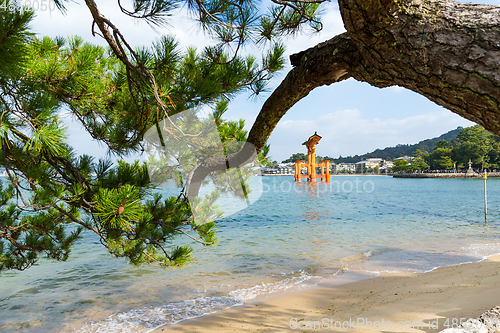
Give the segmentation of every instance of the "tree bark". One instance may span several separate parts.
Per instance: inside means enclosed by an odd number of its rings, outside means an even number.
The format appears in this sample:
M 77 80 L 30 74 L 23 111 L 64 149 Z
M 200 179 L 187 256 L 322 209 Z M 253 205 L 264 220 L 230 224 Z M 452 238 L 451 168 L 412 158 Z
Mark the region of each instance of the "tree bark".
M 287 110 L 316 87 L 331 84 L 350 77 L 377 87 L 400 86 L 416 92 L 452 111 L 479 124 L 494 133 L 500 136 L 500 7 L 460 3 L 449 0 L 338 0 L 347 33 L 335 37 L 310 49 L 291 56 L 292 70 L 264 104 L 249 134 L 248 140 L 260 150 L 281 118 Z
M 357 65 L 360 55 L 355 45 L 349 35 L 344 33 L 303 52 L 291 56 L 292 65 L 295 66 L 278 87 L 265 102 L 249 134 L 247 141 L 255 145 L 257 152 L 261 151 L 274 128 L 285 113 L 297 102 L 308 95 L 310 91 L 317 87 L 341 81 L 351 77 L 352 65 Z
M 290 71 L 280 85 L 265 102 L 249 134 L 246 144 L 240 152 L 210 158 L 205 160 L 194 168 L 186 185 L 186 194 L 191 197 L 196 196 L 203 181 L 212 171 L 221 171 L 231 167 L 237 167 L 245 165 L 248 161 L 252 161 L 252 155 L 261 151 L 271 133 L 281 118 L 294 104 L 307 95 L 310 91 L 319 86 L 341 81 L 350 77 L 349 72 L 351 71 L 350 64 L 359 55 L 350 37 L 346 34 L 341 34 L 308 50 L 292 56 L 292 62 L 296 67 Z
M 317 87 L 338 82 L 351 77 L 380 88 L 396 85 L 412 90 L 456 113 L 481 125 L 493 133 L 500 135 L 500 7 L 460 3 L 449 0 L 338 0 L 342 16 L 347 32 L 290 57 L 293 68 L 264 104 L 246 140 L 260 152 L 279 121 L 290 108 Z M 248 160 L 251 149 L 235 154 L 209 159 L 193 171 L 193 181 L 188 188 L 189 195 L 196 195 L 202 180 L 213 170 L 223 170 L 227 165 L 238 166 L 243 161 Z

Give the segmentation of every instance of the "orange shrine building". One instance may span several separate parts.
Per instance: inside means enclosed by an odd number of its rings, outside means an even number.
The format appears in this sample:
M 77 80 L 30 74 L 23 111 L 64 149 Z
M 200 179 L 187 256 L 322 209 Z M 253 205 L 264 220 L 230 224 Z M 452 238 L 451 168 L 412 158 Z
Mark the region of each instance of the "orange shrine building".
M 315 132 L 307 141 L 303 143 L 307 148 L 307 163 L 301 160 L 296 161 L 294 166 L 295 168 L 295 173 L 294 175 L 295 181 L 301 181 L 301 178 L 307 178 L 307 181 L 315 182 L 317 178 L 322 179 L 327 182 L 329 181 L 330 177 L 329 168 L 330 170 L 330 161 L 326 160 L 316 164 L 315 145 L 320 141 L 321 137 Z M 305 175 L 301 174 L 301 169 L 305 167 L 307 171 Z M 320 168 L 320 174 L 317 174 L 317 168 Z

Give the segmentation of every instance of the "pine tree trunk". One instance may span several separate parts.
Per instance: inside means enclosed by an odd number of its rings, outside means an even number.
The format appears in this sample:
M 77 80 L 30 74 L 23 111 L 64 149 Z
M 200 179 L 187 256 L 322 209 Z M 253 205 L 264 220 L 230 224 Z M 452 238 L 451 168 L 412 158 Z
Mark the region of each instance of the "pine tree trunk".
M 293 68 L 264 104 L 249 134 L 247 142 L 254 145 L 258 152 L 262 150 L 271 133 L 281 118 L 291 107 L 315 88 L 344 80 L 351 77 L 377 87 L 400 86 L 416 92 L 452 111 L 481 125 L 495 134 L 500 135 L 500 7 L 460 3 L 449 0 L 338 0 L 343 19 L 347 32 L 290 57 Z M 195 196 L 202 180 L 213 170 L 223 170 L 228 162 L 235 166 L 249 157 L 252 151 L 249 147 L 238 154 L 231 154 L 227 158 L 217 157 L 207 160 L 193 172 L 193 176 L 187 187 L 190 194 Z
M 352 77 L 377 87 L 384 87 L 396 85 L 407 88 L 420 94 L 456 113 L 479 124 L 499 136 L 500 131 L 500 7 L 460 3 L 449 0 L 338 0 L 340 9 L 347 32 L 307 50 L 291 56 L 293 69 L 265 103 L 249 135 L 249 141 L 260 150 L 278 122 L 288 109 L 318 86 L 327 85 Z

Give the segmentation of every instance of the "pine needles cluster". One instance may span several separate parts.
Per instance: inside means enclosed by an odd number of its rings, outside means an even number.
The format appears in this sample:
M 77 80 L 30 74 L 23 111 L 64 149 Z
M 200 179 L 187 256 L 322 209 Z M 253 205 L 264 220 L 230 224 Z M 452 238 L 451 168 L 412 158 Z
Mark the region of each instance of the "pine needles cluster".
M 145 164 L 96 160 L 90 156 L 77 156 L 70 143 L 61 116 L 62 111 L 71 114 L 94 139 L 106 145 L 110 153 L 120 157 L 145 150 L 143 141 L 146 131 L 183 110 L 204 105 L 212 108 L 219 138 L 227 147 L 247 139 L 243 121 L 224 121 L 222 117 L 232 97 L 247 88 L 259 95 L 273 74 L 284 67 L 283 53 L 285 48 L 273 37 L 297 31 L 304 22 L 318 29 L 318 3 L 277 1 L 281 9 L 272 9 L 269 14 L 260 15 L 257 3 L 251 0 L 233 1 L 222 0 L 206 1 L 188 0 L 186 5 L 195 14 L 206 31 L 219 41 L 219 45 L 199 51 L 193 48 L 182 52 L 173 37 L 163 36 L 149 47 L 131 48 L 115 25 L 104 17 L 93 0 L 84 0 L 94 19 L 93 30 L 108 42 L 109 48 L 93 45 L 78 37 L 38 38 L 28 29 L 34 13 L 28 9 L 17 7 L 13 0 L 0 0 L 0 90 L 0 157 L 7 179 L 0 188 L 0 271 L 12 269 L 23 270 L 33 265 L 43 256 L 57 260 L 66 260 L 83 230 L 89 230 L 98 235 L 101 243 L 115 256 L 128 258 L 132 264 L 156 263 L 166 267 L 183 265 L 191 259 L 192 247 L 175 245 L 175 239 L 182 234 L 204 245 L 216 244 L 215 221 L 221 214 L 212 204 L 222 191 L 230 190 L 231 182 L 217 178 L 216 191 L 206 197 L 188 201 L 185 195 L 165 198 L 156 191 Z M 176 0 L 133 1 L 130 8 L 119 5 L 124 14 L 147 22 L 152 25 L 164 25 L 174 9 L 184 3 Z M 259 63 L 254 56 L 241 57 L 237 51 L 246 43 L 265 39 L 272 42 Z M 193 206 L 203 218 L 204 223 L 194 223 Z M 65 12 L 65 0 L 55 0 L 57 7 Z M 245 181 L 235 169 L 229 178 Z M 164 170 L 164 177 L 170 177 L 169 170 Z

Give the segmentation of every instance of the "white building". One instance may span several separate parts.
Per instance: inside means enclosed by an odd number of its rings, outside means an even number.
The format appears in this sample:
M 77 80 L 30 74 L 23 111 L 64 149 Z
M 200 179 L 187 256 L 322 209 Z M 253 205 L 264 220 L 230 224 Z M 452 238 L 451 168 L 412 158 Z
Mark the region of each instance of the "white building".
M 369 159 L 355 163 L 356 171 L 357 172 L 363 172 L 367 169 L 372 169 L 378 166 L 379 168 L 384 164 L 384 160 L 381 158 L 369 158 Z
M 349 172 L 355 172 L 355 164 L 351 163 L 338 163 L 340 164 L 336 164 L 332 165 L 332 171 L 336 172 L 337 173 L 344 171 Z
M 369 158 L 369 159 L 355 163 L 356 171 L 357 172 L 361 172 L 359 173 L 365 172 L 366 169 L 373 169 L 378 166 L 379 170 L 379 171 L 383 171 L 391 169 L 394 165 L 392 161 L 388 161 L 384 160 L 381 158 Z
M 399 157 L 394 160 L 402 159 L 408 162 L 408 163 L 412 163 L 411 162 L 414 158 L 415 157 L 407 156 L 402 156 L 404 157 Z
M 384 159 L 384 164 L 380 167 L 379 168 L 380 172 L 385 172 L 393 168 L 394 164 L 392 161 L 385 161 Z

